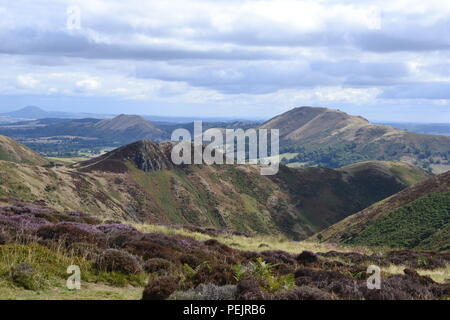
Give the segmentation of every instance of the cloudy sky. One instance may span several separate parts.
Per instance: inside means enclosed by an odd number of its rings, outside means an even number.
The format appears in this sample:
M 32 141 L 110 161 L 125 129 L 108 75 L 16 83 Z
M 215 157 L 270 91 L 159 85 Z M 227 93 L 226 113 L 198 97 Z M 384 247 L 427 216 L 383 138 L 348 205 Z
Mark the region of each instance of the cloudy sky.
M 49 110 L 107 113 L 128 113 L 162 115 L 267 118 L 299 105 L 325 106 L 364 116 L 372 120 L 450 122 L 450 1 L 436 0 L 393 0 L 389 1 L 347 0 L 307 1 L 169 0 L 165 1 L 133 0 L 82 0 L 74 1 L 52 0 L 0 0 L 0 111 L 8 111 L 28 105 L 36 105 Z

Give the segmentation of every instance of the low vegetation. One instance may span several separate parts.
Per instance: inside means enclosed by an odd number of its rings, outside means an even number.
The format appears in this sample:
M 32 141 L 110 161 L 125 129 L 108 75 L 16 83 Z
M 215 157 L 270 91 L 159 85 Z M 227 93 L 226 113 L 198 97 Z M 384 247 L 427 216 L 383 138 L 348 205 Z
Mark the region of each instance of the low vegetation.
M 450 172 L 446 172 L 421 182 L 371 206 L 343 220 L 314 236 L 313 239 L 323 241 L 336 242 L 353 245 L 376 246 L 383 246 L 393 248 L 402 248 L 445 251 L 449 251 L 450 209 Z
M 433 193 L 418 199 L 401 208 L 396 210 L 372 223 L 364 230 L 353 238 L 346 241 L 346 243 L 367 246 L 385 246 L 397 248 L 417 248 L 439 250 L 450 250 L 449 234 L 443 230 L 449 230 L 450 220 L 450 193 Z
M 57 298 L 106 299 L 110 298 L 131 299 L 311 299 L 439 299 L 449 297 L 448 274 L 449 255 L 429 252 L 420 254 L 409 251 L 396 251 L 358 250 L 337 246 L 303 242 L 293 242 L 286 239 L 265 237 L 253 238 L 248 235 L 220 229 L 204 229 L 195 227 L 140 225 L 121 224 L 116 221 L 101 221 L 80 212 L 58 212 L 41 205 L 28 203 L 19 203 L 0 207 L 0 296 L 4 298 Z M 383 267 L 384 289 L 378 292 L 369 291 L 365 284 L 367 266 L 374 263 Z M 66 289 L 67 269 L 71 265 L 78 265 L 81 271 L 82 289 L 73 291 Z

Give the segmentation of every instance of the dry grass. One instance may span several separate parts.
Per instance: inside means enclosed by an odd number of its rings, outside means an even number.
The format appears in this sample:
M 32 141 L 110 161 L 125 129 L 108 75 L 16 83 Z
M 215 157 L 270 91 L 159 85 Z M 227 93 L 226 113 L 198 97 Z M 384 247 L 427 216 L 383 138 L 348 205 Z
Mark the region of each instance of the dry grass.
M 56 247 L 51 249 L 33 243 L 25 245 L 19 244 L 0 245 L 0 300 L 7 299 L 118 299 L 139 299 L 144 286 L 148 279 L 147 274 L 125 275 L 115 272 L 103 272 L 93 268 L 93 262 L 84 257 L 75 256 Z M 67 268 L 71 265 L 76 265 L 80 267 L 81 273 L 81 290 L 70 291 L 66 287 L 66 281 L 68 277 Z M 33 274 L 17 282 L 12 276 L 11 269 L 25 263 L 33 269 Z
M 16 288 L 0 287 L 0 300 L 138 300 L 142 297 L 143 287 L 131 287 L 121 288 L 100 284 L 86 283 L 81 290 L 69 290 L 63 287 L 62 285 L 49 290 L 41 291 L 35 291 Z
M 450 265 L 448 265 L 444 268 L 442 268 L 431 270 L 425 270 L 419 269 L 417 270 L 420 275 L 425 276 L 429 276 L 435 281 L 439 283 L 444 283 L 449 281 L 450 277 Z M 383 271 L 390 274 L 403 274 L 403 270 L 408 267 L 404 266 L 398 265 L 389 265 L 391 266 L 382 268 L 382 272 Z
M 293 241 L 281 236 L 254 236 L 249 238 L 241 236 L 229 235 L 220 235 L 216 237 L 200 233 L 190 231 L 180 228 L 172 228 L 167 226 L 146 224 L 133 224 L 133 226 L 142 232 L 151 233 L 160 233 L 172 235 L 176 234 L 188 236 L 200 241 L 204 241 L 210 239 L 215 239 L 235 249 L 258 252 L 266 250 L 280 250 L 292 253 L 299 253 L 305 250 L 310 250 L 316 252 L 325 252 L 333 250 L 343 252 L 355 252 L 367 254 L 371 254 L 373 251 L 363 247 L 346 247 L 341 245 L 330 243 L 322 243 L 310 241 Z
M 311 241 L 292 241 L 281 236 L 256 236 L 249 238 L 240 236 L 226 235 L 222 235 L 215 237 L 200 233 L 188 231 L 184 229 L 172 228 L 167 226 L 146 224 L 134 224 L 133 226 L 143 232 L 154 232 L 166 234 L 179 234 L 195 238 L 196 240 L 203 241 L 213 238 L 227 245 L 236 249 L 258 252 L 266 250 L 280 250 L 292 253 L 299 253 L 305 250 L 310 250 L 316 252 L 325 252 L 334 250 L 340 252 L 356 252 L 369 255 L 378 252 L 384 251 L 387 249 L 378 248 L 353 247 L 330 243 L 322 243 Z M 435 282 L 443 283 L 450 279 L 450 264 L 447 267 L 433 270 L 417 270 L 419 274 L 430 276 Z M 408 267 L 399 265 L 392 265 L 381 269 L 387 274 L 403 274 L 403 270 Z

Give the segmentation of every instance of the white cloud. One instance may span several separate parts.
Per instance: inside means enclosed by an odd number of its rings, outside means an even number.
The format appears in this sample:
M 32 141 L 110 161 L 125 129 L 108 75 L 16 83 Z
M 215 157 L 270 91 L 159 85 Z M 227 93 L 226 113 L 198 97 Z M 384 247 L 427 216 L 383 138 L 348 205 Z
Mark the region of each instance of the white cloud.
M 34 78 L 30 75 L 18 75 L 16 79 L 19 86 L 23 88 L 35 88 L 39 83 L 39 81 Z
M 90 78 L 92 79 L 87 79 L 81 80 L 76 82 L 76 86 L 79 88 L 87 90 L 96 90 L 100 88 L 101 88 L 101 82 L 96 79 Z
M 441 84 L 450 82 L 450 70 L 448 26 L 450 19 L 450 2 L 439 0 L 396 0 L 385 2 L 366 0 L 276 0 L 229 1 L 221 0 L 124 1 L 114 0 L 35 0 L 1 3 L 0 8 L 0 64 L 2 68 L 0 87 L 2 94 L 92 96 L 143 101 L 167 101 L 180 105 L 210 104 L 222 110 L 223 106 L 245 106 L 256 109 L 264 107 L 275 112 L 274 105 L 289 106 L 305 104 L 336 105 L 386 104 L 387 100 L 410 97 L 410 102 L 428 97 L 441 98 L 446 87 Z M 66 9 L 71 4 L 81 8 L 81 30 L 69 33 L 66 28 Z M 420 93 L 407 88 L 422 88 Z M 381 99 L 382 92 L 389 99 Z M 428 86 L 418 85 L 428 81 Z

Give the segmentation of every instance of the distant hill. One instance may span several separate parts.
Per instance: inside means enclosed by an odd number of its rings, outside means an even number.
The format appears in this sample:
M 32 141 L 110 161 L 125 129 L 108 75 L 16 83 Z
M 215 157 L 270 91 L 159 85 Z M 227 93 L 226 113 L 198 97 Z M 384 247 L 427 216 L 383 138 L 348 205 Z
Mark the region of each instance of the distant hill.
M 338 169 L 319 168 L 315 167 L 294 169 L 283 166 L 280 167 L 280 172 L 272 178 L 284 189 L 290 193 L 294 204 L 313 231 L 319 231 L 372 204 L 416 183 L 420 182 L 430 177 L 429 173 L 420 168 L 404 163 L 375 161 L 360 163 Z
M 12 139 L 5 136 L 0 135 L 0 160 L 38 165 L 43 165 L 48 163 L 49 161 L 44 158 L 32 150 Z
M 96 118 L 100 119 L 111 118 L 114 116 L 110 115 L 100 114 L 78 113 L 65 112 L 53 111 L 47 111 L 43 109 L 36 106 L 27 106 L 23 108 L 15 111 L 5 113 L 1 113 L 0 116 L 19 119 L 32 119 L 32 120 L 48 118 L 60 118 L 69 119 L 92 118 Z
M 127 162 L 131 163 L 139 169 L 145 172 L 150 172 L 167 169 L 171 169 L 175 167 L 171 160 L 170 155 L 172 147 L 172 143 L 165 143 L 161 144 L 147 140 L 143 140 L 118 148 L 99 157 L 76 164 L 75 167 L 76 167 L 83 171 L 124 172 L 128 172 Z
M 418 165 L 438 173 L 450 169 L 450 137 L 420 134 L 396 129 L 389 126 L 373 124 L 361 117 L 349 115 L 341 111 L 324 108 L 306 107 L 299 107 L 291 110 L 268 121 L 259 128 L 280 129 L 281 146 L 282 152 L 297 152 L 297 156 L 288 161 L 308 165 L 317 165 L 336 168 L 353 163 L 369 160 L 389 160 L 402 161 Z
M 48 156 L 69 156 L 76 155 L 80 152 L 99 153 L 106 149 L 111 149 L 143 139 L 149 139 L 155 141 L 161 141 L 170 138 L 169 134 L 153 124 L 139 116 L 129 115 L 121 115 L 111 119 L 107 119 L 103 120 L 90 118 L 75 119 L 48 118 L 29 121 L 24 121 L 0 126 L 0 133 L 18 140 L 22 143 Z
M 166 134 L 162 130 L 140 116 L 132 115 L 126 115 L 122 114 L 112 119 L 103 120 L 94 124 L 93 127 L 95 130 L 95 136 L 101 136 L 112 137 L 116 136 L 123 140 L 127 140 L 129 141 L 147 139 L 158 141 Z
M 321 240 L 355 245 L 378 246 L 439 250 L 450 250 L 450 172 L 446 172 L 417 184 L 371 206 L 337 223 L 314 237 Z
M 387 123 L 385 124 L 398 129 L 405 130 L 418 133 L 438 135 L 443 135 L 450 136 L 450 123 Z
M 157 143 L 145 140 L 137 142 L 118 148 L 99 157 L 66 167 L 46 168 L 35 166 L 16 166 L 12 163 L 4 162 L 0 168 L 2 179 L 0 197 L 17 197 L 28 201 L 40 199 L 56 209 L 71 210 L 83 210 L 107 218 L 164 223 L 189 224 L 231 229 L 246 232 L 266 234 L 284 234 L 294 239 L 303 239 L 324 228 L 416 182 L 427 178 L 428 174 L 422 170 L 406 164 L 375 163 L 364 163 L 352 168 L 334 169 L 315 168 L 295 169 L 282 166 L 277 176 L 261 176 L 259 166 L 249 165 L 191 165 L 175 166 L 171 161 L 172 143 Z
M 28 106 L 21 109 L 14 111 L 6 113 L 3 113 L 3 115 L 18 118 L 34 119 L 51 118 L 56 118 L 65 117 L 69 116 L 69 113 L 58 112 L 46 111 L 38 107 L 34 106 Z
M 26 107 L 13 111 L 4 113 L 0 113 L 0 123 L 8 123 L 26 120 L 35 120 L 49 118 L 78 119 L 87 118 L 106 119 L 110 119 L 116 116 L 115 114 L 92 113 L 80 112 L 71 112 L 49 111 L 36 106 L 26 106 Z M 160 124 L 183 124 L 190 123 L 196 120 L 201 120 L 204 122 L 226 122 L 224 123 L 241 121 L 248 122 L 259 122 L 259 120 L 254 120 L 225 117 L 217 117 L 191 116 L 189 117 L 177 116 L 140 115 L 145 119 L 151 122 Z

